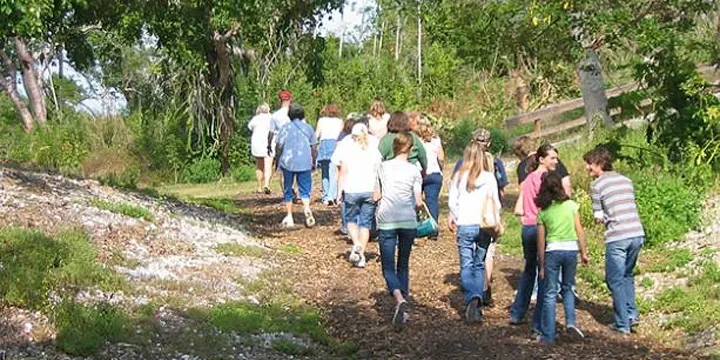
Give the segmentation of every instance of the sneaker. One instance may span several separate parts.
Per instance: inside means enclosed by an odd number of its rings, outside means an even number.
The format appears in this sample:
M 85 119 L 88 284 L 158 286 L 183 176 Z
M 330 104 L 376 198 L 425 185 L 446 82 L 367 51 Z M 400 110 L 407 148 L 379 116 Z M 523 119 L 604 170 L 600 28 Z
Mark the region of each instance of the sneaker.
M 631 318 L 630 321 L 630 326 L 631 332 L 635 332 L 637 327 L 640 325 L 639 319 L 633 318 Z
M 308 208 L 309 209 L 305 209 L 304 213 L 305 219 L 305 226 L 309 228 L 313 227 L 315 224 L 315 220 L 311 210 Z
M 360 256 L 360 260 L 356 263 L 356 267 L 361 268 L 365 268 L 366 264 L 366 260 L 364 254 L 361 254 Z
M 475 297 L 466 305 L 465 312 L 465 319 L 466 323 L 476 323 L 481 322 L 483 317 L 482 308 L 483 304 L 482 303 L 482 299 L 479 297 Z
M 516 318 L 511 316 L 510 321 L 509 319 L 509 324 L 512 325 L 518 325 L 522 324 L 522 320 Z
M 630 330 L 629 330 L 622 328 L 617 327 L 617 325 L 615 324 L 611 324 L 609 327 L 611 331 L 613 331 L 620 334 L 624 336 L 626 336 L 630 335 Z
M 271 189 L 270 191 L 269 187 L 264 187 L 264 193 L 267 195 L 271 194 Z
M 392 318 L 392 324 L 397 330 L 401 330 L 403 326 L 404 326 L 406 322 L 406 318 L 407 314 L 406 313 L 408 305 L 406 301 L 402 301 L 396 305 L 393 317 Z
M 567 331 L 573 338 L 577 340 L 581 340 L 585 338 L 585 337 L 581 330 L 576 327 L 576 326 L 571 325 L 567 327 Z
M 349 257 L 349 261 L 355 264 L 359 262 L 361 258 L 362 247 L 359 245 L 354 245 L 351 250 L 350 256 Z
M 282 220 L 281 225 L 284 227 L 288 227 L 286 228 L 292 227 L 295 225 L 294 222 L 292 215 L 286 215 L 286 217 Z
M 531 329 L 533 337 L 541 338 L 542 337 L 542 333 L 539 329 L 533 328 Z

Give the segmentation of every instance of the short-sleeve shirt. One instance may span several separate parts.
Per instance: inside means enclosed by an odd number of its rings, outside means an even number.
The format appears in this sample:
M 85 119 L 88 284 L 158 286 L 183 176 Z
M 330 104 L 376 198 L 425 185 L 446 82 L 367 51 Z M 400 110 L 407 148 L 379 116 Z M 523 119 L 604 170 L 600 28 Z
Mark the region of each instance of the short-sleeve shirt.
M 417 217 L 415 207 L 415 193 L 421 192 L 422 182 L 422 178 L 419 170 L 415 165 L 403 160 L 393 159 L 382 163 L 379 170 L 378 175 L 382 195 L 377 211 L 377 219 L 378 229 L 386 230 L 401 229 L 415 229 L 417 226 Z
M 381 155 L 375 144 L 377 141 L 369 143 L 366 149 L 362 149 L 360 145 L 351 137 L 341 140 L 331 158 L 331 162 L 337 166 L 341 165 L 347 170 L 343 179 L 342 190 L 346 193 L 366 193 L 374 191 L 376 182 L 378 169 L 381 163 Z M 375 138 L 369 137 L 368 140 Z
M 271 120 L 270 131 L 277 135 L 284 125 L 289 123 L 291 119 L 289 117 L 289 107 L 282 107 L 271 115 Z
M 551 246 L 553 243 L 575 242 L 578 238 L 575 228 L 575 215 L 578 214 L 579 206 L 577 203 L 571 200 L 567 200 L 561 202 L 555 201 L 547 208 L 539 212 L 537 216 L 538 225 L 544 225 L 546 233 L 546 240 L 548 248 L 560 246 L 573 246 L 569 244 L 558 244 Z M 577 245 L 576 243 L 573 250 L 577 250 Z
M 439 163 L 439 154 L 442 148 L 442 144 L 440 138 L 436 137 L 427 142 L 422 142 L 425 149 L 427 160 L 427 168 L 426 175 L 434 174 L 437 173 L 442 174 L 442 170 Z
M 282 146 L 282 153 L 278 162 L 279 166 L 283 169 L 294 172 L 302 172 L 311 170 L 312 166 L 312 146 L 317 145 L 317 140 L 311 126 L 300 120 L 296 120 L 285 124 L 280 130 L 277 135 L 277 141 L 278 145 Z
M 505 188 L 509 183 L 509 182 L 504 165 L 503 161 L 498 157 L 494 157 L 495 176 L 496 182 L 497 180 L 497 185 L 499 192 Z M 458 172 L 461 167 L 463 163 L 463 159 L 461 157 L 456 163 L 453 172 L 453 177 Z
M 528 174 L 528 165 L 531 158 L 536 155 L 531 155 L 520 161 L 517 167 L 518 184 L 520 184 L 524 181 Z M 558 158 L 558 163 L 555 171 L 553 171 L 562 178 L 569 176 L 569 172 L 563 163 Z

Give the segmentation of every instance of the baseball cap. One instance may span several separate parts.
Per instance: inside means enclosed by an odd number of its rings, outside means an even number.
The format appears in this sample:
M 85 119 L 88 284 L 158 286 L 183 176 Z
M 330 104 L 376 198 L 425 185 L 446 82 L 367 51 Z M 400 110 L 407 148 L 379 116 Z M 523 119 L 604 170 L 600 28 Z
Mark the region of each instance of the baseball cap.
M 366 134 L 368 133 L 368 129 L 366 125 L 363 123 L 358 123 L 354 125 L 353 126 L 351 132 L 352 135 L 357 135 Z
M 482 128 L 480 128 L 474 132 L 472 136 L 472 140 L 475 141 L 482 143 L 490 143 L 491 141 L 491 136 L 490 132 L 486 129 Z
M 287 101 L 292 100 L 292 93 L 288 90 L 287 90 L 284 89 L 279 92 L 278 96 L 281 101 Z

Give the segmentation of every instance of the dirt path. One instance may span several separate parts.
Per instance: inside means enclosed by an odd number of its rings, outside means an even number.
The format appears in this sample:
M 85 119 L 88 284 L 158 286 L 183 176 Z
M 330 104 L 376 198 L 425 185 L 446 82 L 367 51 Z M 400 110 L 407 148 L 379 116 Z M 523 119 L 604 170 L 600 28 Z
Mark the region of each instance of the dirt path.
M 278 226 L 284 214 L 278 194 L 268 196 L 248 194 L 237 198 L 239 205 L 252 210 L 247 226 L 270 247 L 279 248 L 288 244 L 296 245 L 302 253 L 286 263 L 287 272 L 294 282 L 296 291 L 305 300 L 321 309 L 328 327 L 332 334 L 343 340 L 352 340 L 361 346 L 359 357 L 430 359 L 482 358 L 487 359 L 575 359 L 634 359 L 695 358 L 691 355 L 665 348 L 642 333 L 626 338 L 616 335 L 607 328 L 612 316 L 609 303 L 580 302 L 578 313 L 578 324 L 588 337 L 583 342 L 574 342 L 564 334 L 560 325 L 557 345 L 551 347 L 535 344 L 528 325 L 512 326 L 508 324 L 508 310 L 523 263 L 522 259 L 497 254 L 493 285 L 496 307 L 486 310 L 485 323 L 474 326 L 465 325 L 462 320 L 462 295 L 458 285 L 458 256 L 454 239 L 448 232 L 442 233 L 438 242 L 419 240 L 411 255 L 410 276 L 410 324 L 402 333 L 395 333 L 389 325 L 394 303 L 386 291 L 380 267 L 377 244 L 370 243 L 368 264 L 365 269 L 352 268 L 346 259 L 350 243 L 335 233 L 339 224 L 338 208 L 330 208 L 313 203 L 318 225 L 311 230 L 301 227 L 285 230 Z M 562 308 L 558 307 L 558 323 L 563 325 Z M 301 218 L 299 205 L 296 210 L 296 222 Z

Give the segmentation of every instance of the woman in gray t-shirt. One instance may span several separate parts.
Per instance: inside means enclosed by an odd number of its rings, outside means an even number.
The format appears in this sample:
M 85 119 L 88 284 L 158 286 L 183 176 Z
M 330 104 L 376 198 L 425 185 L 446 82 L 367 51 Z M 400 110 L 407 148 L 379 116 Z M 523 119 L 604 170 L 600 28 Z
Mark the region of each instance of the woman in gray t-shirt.
M 417 221 L 416 216 L 416 209 L 422 206 L 421 190 L 422 178 L 419 169 L 407 160 L 413 141 L 412 136 L 406 132 L 401 132 L 396 135 L 393 141 L 394 158 L 381 164 L 378 177 L 378 184 L 375 197 L 379 200 L 377 215 L 377 225 L 379 233 L 379 244 L 383 274 L 389 291 L 396 301 L 396 305 L 392 321 L 393 325 L 398 328 L 403 326 L 407 320 L 407 303 L 405 299 L 409 291 L 409 257 L 416 234 Z M 396 260 L 396 247 L 398 251 L 398 255 Z

